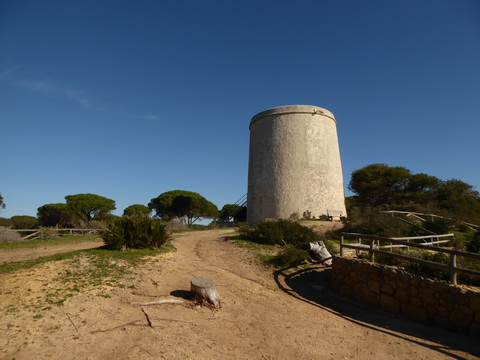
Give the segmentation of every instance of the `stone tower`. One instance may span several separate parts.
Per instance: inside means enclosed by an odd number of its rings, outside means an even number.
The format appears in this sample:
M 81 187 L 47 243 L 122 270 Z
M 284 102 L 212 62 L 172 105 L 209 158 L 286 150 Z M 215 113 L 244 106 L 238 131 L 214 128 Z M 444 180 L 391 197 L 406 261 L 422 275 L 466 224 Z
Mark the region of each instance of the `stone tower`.
M 250 226 L 256 226 L 262 219 L 285 219 L 295 212 L 302 216 L 305 211 L 310 211 L 313 216 L 327 215 L 335 217 L 346 216 L 343 181 L 335 116 L 328 110 L 314 106 L 294 105 L 272 108 L 253 116 L 250 125 L 250 141 L 248 183 L 248 204 L 247 221 Z

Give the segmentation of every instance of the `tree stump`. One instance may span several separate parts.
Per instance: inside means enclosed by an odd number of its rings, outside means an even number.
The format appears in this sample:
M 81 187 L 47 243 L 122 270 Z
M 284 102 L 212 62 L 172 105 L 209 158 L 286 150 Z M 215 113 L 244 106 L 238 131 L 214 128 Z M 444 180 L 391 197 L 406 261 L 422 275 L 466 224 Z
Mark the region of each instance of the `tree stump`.
M 202 305 L 212 306 L 215 308 L 220 308 L 220 298 L 213 281 L 207 279 L 201 278 L 193 278 L 191 281 L 191 297 L 196 301 Z

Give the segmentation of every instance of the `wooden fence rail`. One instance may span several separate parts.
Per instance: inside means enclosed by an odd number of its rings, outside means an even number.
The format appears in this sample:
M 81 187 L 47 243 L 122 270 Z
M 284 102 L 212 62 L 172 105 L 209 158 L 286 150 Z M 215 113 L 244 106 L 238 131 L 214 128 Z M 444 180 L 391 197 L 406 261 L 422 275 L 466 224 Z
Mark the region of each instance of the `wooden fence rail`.
M 381 254 L 431 267 L 448 271 L 450 275 L 450 282 L 457 286 L 457 273 L 473 276 L 480 277 L 480 272 L 463 268 L 457 267 L 457 258 L 458 256 L 480 260 L 480 254 L 476 254 L 449 249 L 441 248 L 433 246 L 432 243 L 416 243 L 395 238 L 390 238 L 354 233 L 342 233 L 340 244 L 340 256 L 343 257 L 345 255 L 344 250 L 346 248 L 360 250 L 369 252 L 369 259 L 373 263 L 375 254 Z M 404 247 L 413 247 L 436 252 L 449 254 L 449 263 L 448 265 L 391 252 L 391 245 L 400 245 Z M 390 243 L 390 251 L 381 250 L 381 248 L 386 248 L 386 246 L 380 246 L 380 242 L 385 242 Z M 345 243 L 345 238 L 352 238 L 357 239 L 357 243 L 353 244 L 349 244 Z M 367 240 L 369 244 L 363 244 L 361 240 Z M 445 236 L 451 236 L 451 234 L 445 234 Z M 413 238 L 404 238 L 409 240 Z
M 452 218 L 441 216 L 433 214 L 422 213 L 403 211 L 391 210 L 387 210 L 389 211 L 382 211 L 385 213 L 389 213 L 393 215 L 393 216 L 397 214 L 406 216 L 407 217 L 411 217 L 418 220 L 422 221 L 426 221 L 426 218 L 431 218 L 432 220 L 437 219 L 444 219 L 452 221 L 461 224 L 465 225 L 471 229 L 475 231 L 476 231 L 480 230 L 480 226 L 479 225 L 463 221 Z
M 48 228 L 60 236 L 76 235 L 93 234 L 97 234 L 102 232 L 104 230 L 98 229 L 77 229 L 67 228 L 63 229 L 59 228 Z M 21 237 L 23 240 L 32 239 L 39 237 L 42 233 L 42 229 L 11 229 L 11 231 L 15 231 L 21 235 L 25 234 L 29 234 Z

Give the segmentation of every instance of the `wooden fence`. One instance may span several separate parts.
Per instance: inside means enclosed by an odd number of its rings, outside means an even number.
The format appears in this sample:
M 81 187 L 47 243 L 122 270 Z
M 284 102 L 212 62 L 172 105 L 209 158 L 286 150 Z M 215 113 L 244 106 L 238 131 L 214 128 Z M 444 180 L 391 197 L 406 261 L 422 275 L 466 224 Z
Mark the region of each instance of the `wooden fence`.
M 463 221 L 452 218 L 432 214 L 413 212 L 404 211 L 390 210 L 387 211 L 382 211 L 385 213 L 389 213 L 395 216 L 396 214 L 401 215 L 418 220 L 425 222 L 427 218 L 430 218 L 433 222 L 435 218 L 436 219 L 443 219 L 455 222 L 455 223 L 462 224 L 475 231 L 479 231 L 480 227 L 479 225 Z
M 480 272 L 459 267 L 457 267 L 457 257 L 465 257 L 480 260 L 480 254 L 476 254 L 438 247 L 432 245 L 436 242 L 431 241 L 430 243 L 426 242 L 419 243 L 408 241 L 414 239 L 418 240 L 421 238 L 432 238 L 431 236 L 410 238 L 388 238 L 370 235 L 351 233 L 342 233 L 340 244 L 340 255 L 342 258 L 345 254 L 345 248 L 368 252 L 370 261 L 374 263 L 375 254 L 381 254 L 431 267 L 448 271 L 449 273 L 450 282 L 457 286 L 457 273 L 473 276 L 480 277 Z M 392 252 L 392 245 L 404 247 L 406 248 L 413 247 L 435 252 L 449 254 L 449 265 L 421 259 L 406 255 Z M 357 243 L 345 243 L 346 238 L 354 239 Z M 434 237 L 441 237 L 452 236 L 452 234 L 447 234 L 443 235 L 437 235 Z M 391 244 L 386 246 L 379 245 L 384 242 Z M 363 240 L 366 240 L 367 244 L 363 244 Z M 381 249 L 391 249 L 387 251 Z M 445 240 L 440 241 L 445 243 Z
M 48 231 L 52 231 L 55 235 L 60 236 L 76 235 L 93 234 L 98 234 L 104 230 L 98 229 L 72 229 L 68 228 L 66 229 L 48 228 Z M 39 238 L 42 234 L 42 229 L 11 229 L 11 231 L 15 231 L 21 235 L 23 240 Z

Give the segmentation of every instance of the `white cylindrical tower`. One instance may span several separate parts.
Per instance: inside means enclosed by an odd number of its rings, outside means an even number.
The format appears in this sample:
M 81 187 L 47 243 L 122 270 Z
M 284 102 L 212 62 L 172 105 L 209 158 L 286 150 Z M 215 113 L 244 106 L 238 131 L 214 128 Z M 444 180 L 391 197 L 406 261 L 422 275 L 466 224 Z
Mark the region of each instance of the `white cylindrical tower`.
M 287 219 L 294 213 L 301 215 L 308 210 L 315 217 L 326 215 L 337 217 L 346 215 L 343 181 L 335 117 L 330 111 L 316 106 L 293 105 L 273 108 L 262 112 L 253 117 L 250 124 L 250 144 L 248 186 L 248 201 L 247 220 L 250 226 L 255 226 L 264 219 Z

